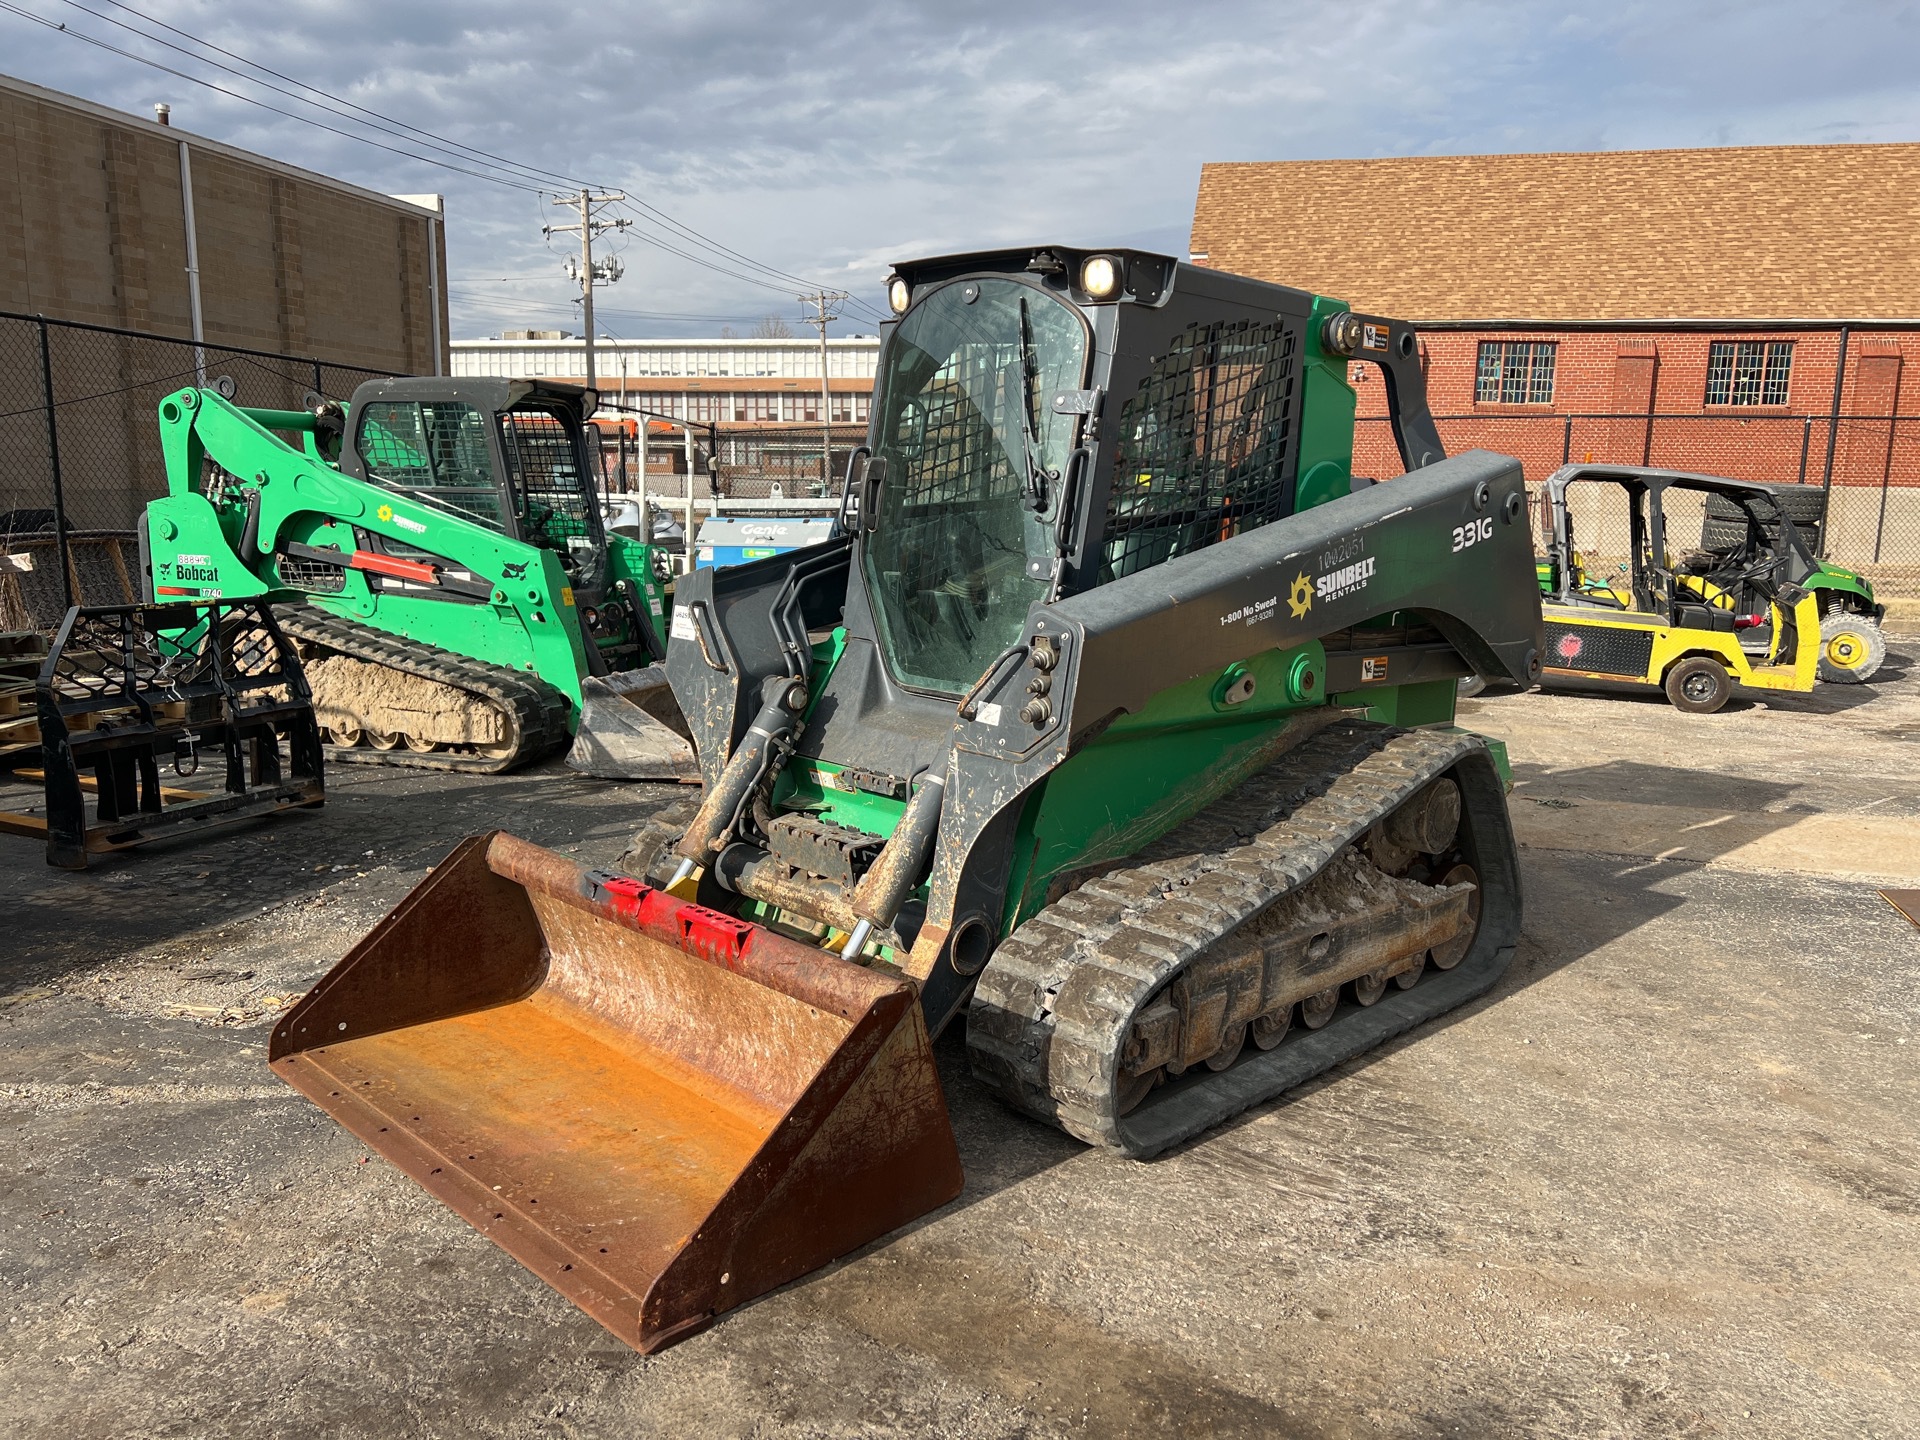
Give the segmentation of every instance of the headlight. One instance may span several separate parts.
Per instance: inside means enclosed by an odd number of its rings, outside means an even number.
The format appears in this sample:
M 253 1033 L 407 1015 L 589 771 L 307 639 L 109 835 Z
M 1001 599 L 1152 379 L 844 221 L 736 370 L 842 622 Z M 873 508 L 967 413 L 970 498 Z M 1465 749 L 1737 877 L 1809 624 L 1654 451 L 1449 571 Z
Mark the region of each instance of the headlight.
M 896 315 L 903 314 L 908 307 L 910 300 L 910 287 L 904 279 L 895 275 L 888 281 L 887 292 L 890 307 Z
M 1112 256 L 1096 255 L 1083 262 L 1080 273 L 1081 289 L 1093 299 L 1102 300 L 1111 298 L 1119 291 L 1120 275 L 1118 264 Z

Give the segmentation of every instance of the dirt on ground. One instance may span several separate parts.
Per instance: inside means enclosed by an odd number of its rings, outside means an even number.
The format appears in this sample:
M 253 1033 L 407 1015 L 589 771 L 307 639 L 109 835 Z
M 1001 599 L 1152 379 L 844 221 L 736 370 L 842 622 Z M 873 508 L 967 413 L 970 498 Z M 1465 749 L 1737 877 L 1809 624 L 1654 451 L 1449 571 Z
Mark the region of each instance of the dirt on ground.
M 957 1029 L 937 1046 L 968 1184 L 956 1203 L 650 1359 L 622 1345 L 269 1074 L 266 1027 L 462 836 L 500 826 L 594 864 L 612 864 L 647 814 L 688 791 L 585 780 L 554 765 L 506 778 L 335 767 L 326 808 L 102 860 L 84 875 L 49 871 L 31 841 L 0 838 L 14 937 L 0 969 L 0 1402 L 13 1433 L 34 1436 L 1301 1436 L 1906 1436 L 1920 1424 L 1920 933 L 1875 888 L 1920 885 L 1920 641 L 1899 638 L 1874 684 L 1738 702 L 1718 717 L 1684 717 L 1657 699 L 1531 694 L 1467 702 L 1462 722 L 1508 741 L 1528 919 L 1516 964 L 1493 993 L 1151 1164 L 1116 1159 L 1007 1112 L 971 1082 Z

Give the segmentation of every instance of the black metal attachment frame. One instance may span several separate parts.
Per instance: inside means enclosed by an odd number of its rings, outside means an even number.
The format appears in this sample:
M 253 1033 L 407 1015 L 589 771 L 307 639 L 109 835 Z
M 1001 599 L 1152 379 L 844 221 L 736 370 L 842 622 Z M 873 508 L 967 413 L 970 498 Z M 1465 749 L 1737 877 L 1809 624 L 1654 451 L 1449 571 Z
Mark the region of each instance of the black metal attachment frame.
M 324 803 L 321 741 L 309 689 L 294 650 L 262 600 L 72 608 L 58 631 L 36 684 L 40 746 L 3 757 L 7 767 L 25 775 L 36 758 L 46 794 L 46 818 L 0 814 L 0 831 L 45 837 L 50 866 L 85 869 L 88 856 L 222 823 Z M 163 760 L 183 779 L 195 775 L 205 757 L 223 765 L 222 787 L 216 791 L 162 785 L 159 771 Z M 90 819 L 85 794 L 91 789 L 96 802 Z

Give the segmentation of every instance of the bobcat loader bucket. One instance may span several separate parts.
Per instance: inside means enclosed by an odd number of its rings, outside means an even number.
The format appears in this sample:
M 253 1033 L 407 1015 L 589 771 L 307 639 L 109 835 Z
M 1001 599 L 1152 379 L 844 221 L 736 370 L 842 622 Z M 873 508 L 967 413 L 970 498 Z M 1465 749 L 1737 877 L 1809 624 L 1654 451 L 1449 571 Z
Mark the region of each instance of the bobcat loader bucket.
M 604 677 L 588 676 L 582 680 L 582 714 L 566 764 L 577 771 L 601 778 L 631 780 L 671 780 L 698 784 L 701 776 L 687 724 L 668 685 L 663 667 L 657 665 Z
M 962 1174 L 919 1003 L 911 987 L 764 930 L 497 833 L 465 840 L 277 1025 L 269 1050 L 274 1071 L 616 1335 L 642 1352 L 656 1351 L 703 1329 L 719 1314 L 879 1237 L 957 1196 Z

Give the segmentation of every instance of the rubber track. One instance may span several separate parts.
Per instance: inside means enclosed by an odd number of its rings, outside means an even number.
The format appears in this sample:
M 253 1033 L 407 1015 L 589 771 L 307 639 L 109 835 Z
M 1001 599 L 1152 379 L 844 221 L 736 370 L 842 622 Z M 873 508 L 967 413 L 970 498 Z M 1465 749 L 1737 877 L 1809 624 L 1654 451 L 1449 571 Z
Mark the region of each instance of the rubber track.
M 1162 1085 L 1129 1117 L 1116 1114 L 1118 1058 L 1135 1016 L 1182 966 L 1281 898 L 1305 885 L 1345 848 L 1430 780 L 1486 749 L 1476 737 L 1450 731 L 1407 731 L 1361 722 L 1342 722 L 1302 743 L 1239 790 L 1148 847 L 1121 868 L 1094 879 L 1032 917 L 1001 944 L 980 977 L 969 1016 L 968 1045 L 972 1071 L 1011 1104 L 1084 1140 L 1142 1158 L 1150 1157 L 1486 991 L 1511 961 L 1512 947 L 1489 938 L 1509 926 L 1487 924 L 1490 907 L 1517 926 L 1518 897 L 1483 890 L 1481 936 L 1454 970 L 1427 972 L 1418 984 L 1364 1009 L 1346 1001 L 1332 1023 L 1317 1032 L 1296 1030 L 1270 1052 L 1249 1045 L 1236 1064 L 1222 1073 L 1196 1067 Z M 1512 845 L 1509 833 L 1476 836 L 1476 845 Z
M 307 604 L 276 606 L 276 618 L 288 636 L 358 659 L 454 687 L 488 700 L 507 715 L 509 732 L 518 742 L 505 758 L 408 750 L 402 744 L 389 751 L 326 744 L 326 755 L 330 761 L 497 774 L 548 755 L 568 743 L 570 703 L 559 690 L 529 673 L 492 665 L 343 618 Z

